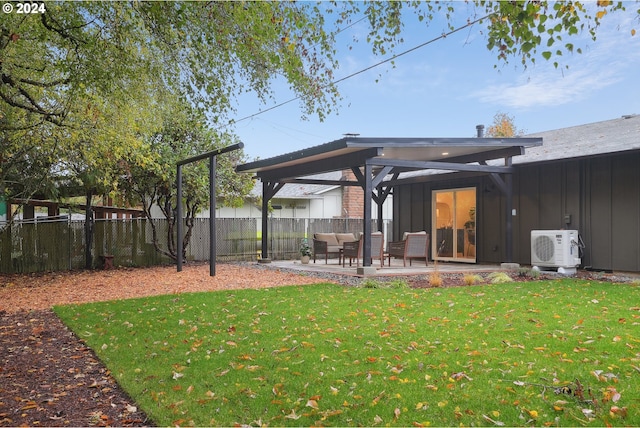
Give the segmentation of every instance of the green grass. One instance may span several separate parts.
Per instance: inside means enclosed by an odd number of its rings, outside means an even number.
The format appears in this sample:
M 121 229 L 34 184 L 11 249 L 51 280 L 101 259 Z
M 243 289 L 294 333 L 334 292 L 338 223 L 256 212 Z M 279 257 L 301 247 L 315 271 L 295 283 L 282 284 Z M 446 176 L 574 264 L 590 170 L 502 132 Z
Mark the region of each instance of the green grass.
M 126 391 L 157 425 L 292 425 L 373 426 L 528 425 L 567 426 L 640 425 L 640 287 L 565 279 L 561 280 L 434 289 L 380 288 L 349 288 L 328 284 L 176 295 L 111 302 L 55 307 L 57 315 L 92 347 Z

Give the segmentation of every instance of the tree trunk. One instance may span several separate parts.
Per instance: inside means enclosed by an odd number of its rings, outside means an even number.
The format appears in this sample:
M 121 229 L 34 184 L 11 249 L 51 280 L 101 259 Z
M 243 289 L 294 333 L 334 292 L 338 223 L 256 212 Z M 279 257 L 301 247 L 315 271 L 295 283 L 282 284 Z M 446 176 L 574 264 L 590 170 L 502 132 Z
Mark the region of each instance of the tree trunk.
M 94 227 L 94 223 L 93 212 L 91 208 L 91 204 L 93 192 L 89 189 L 86 193 L 85 218 L 85 269 L 92 269 L 93 262 L 92 249 Z

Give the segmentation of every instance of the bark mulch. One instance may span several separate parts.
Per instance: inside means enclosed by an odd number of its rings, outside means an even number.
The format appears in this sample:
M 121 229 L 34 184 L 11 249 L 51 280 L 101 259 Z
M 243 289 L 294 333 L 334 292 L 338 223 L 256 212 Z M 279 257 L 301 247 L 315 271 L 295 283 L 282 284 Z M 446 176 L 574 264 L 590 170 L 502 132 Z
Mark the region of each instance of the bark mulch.
M 230 289 L 269 287 L 281 285 L 327 282 L 323 279 L 269 269 L 256 269 L 249 266 L 217 264 L 215 277 L 210 277 L 208 265 L 186 265 L 182 272 L 177 273 L 175 267 L 121 268 L 105 271 L 87 271 L 24 275 L 0 275 L 0 426 L 144 426 L 153 424 L 119 386 L 106 368 L 89 348 L 60 321 L 51 309 L 52 305 L 120 299 L 162 294 Z

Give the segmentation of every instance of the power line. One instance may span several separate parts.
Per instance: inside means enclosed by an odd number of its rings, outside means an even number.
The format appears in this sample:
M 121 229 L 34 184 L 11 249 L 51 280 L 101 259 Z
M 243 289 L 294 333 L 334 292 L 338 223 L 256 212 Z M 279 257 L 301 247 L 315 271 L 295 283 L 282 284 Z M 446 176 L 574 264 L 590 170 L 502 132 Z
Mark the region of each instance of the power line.
M 442 34 L 441 35 L 400 53 L 360 70 L 321 87 L 323 89 L 342 82 L 386 63 L 393 61 L 398 58 L 447 37 L 488 18 L 491 14 L 466 23 L 465 25 L 461 26 Z M 281 107 L 301 98 L 301 96 L 300 95 L 250 115 L 241 118 L 237 120 L 233 120 L 226 124 L 215 128 L 218 129 L 253 118 L 257 116 Z

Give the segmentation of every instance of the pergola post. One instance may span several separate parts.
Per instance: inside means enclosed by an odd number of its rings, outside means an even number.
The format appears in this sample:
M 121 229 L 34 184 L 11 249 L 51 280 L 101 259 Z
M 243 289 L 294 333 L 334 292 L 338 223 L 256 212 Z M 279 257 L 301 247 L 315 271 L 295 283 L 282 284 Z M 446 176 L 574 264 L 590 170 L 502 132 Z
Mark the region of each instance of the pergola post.
M 182 272 L 183 256 L 183 229 L 182 218 L 183 214 L 182 207 L 182 165 L 192 163 L 209 157 L 210 218 L 209 224 L 210 226 L 210 276 L 215 276 L 215 268 L 216 248 L 215 219 L 216 197 L 215 187 L 216 183 L 215 177 L 216 169 L 216 156 L 225 153 L 243 148 L 244 144 L 240 142 L 236 144 L 182 160 L 177 163 L 177 172 L 176 176 L 177 186 L 177 207 L 176 211 L 177 233 L 176 259 L 178 272 Z
M 372 166 L 369 162 L 365 162 L 363 170 L 364 180 L 363 184 L 364 198 L 363 233 L 363 268 L 357 272 L 360 274 L 368 273 L 371 269 L 371 222 L 372 200 L 372 193 L 373 189 L 372 180 Z
M 210 199 L 209 208 L 210 214 L 209 221 L 210 237 L 209 242 L 210 264 L 210 276 L 215 276 L 216 272 L 216 266 L 215 261 L 217 256 L 216 247 L 216 230 L 215 226 L 216 214 L 216 176 L 217 156 L 209 156 L 209 171 L 210 193 Z
M 269 258 L 268 243 L 269 236 L 268 231 L 268 205 L 271 198 L 269 193 L 273 190 L 270 186 L 270 183 L 266 181 L 263 181 L 263 188 L 262 195 L 263 193 L 262 204 L 262 211 L 261 222 L 262 226 L 261 251 L 261 260 L 263 263 L 271 259 Z

